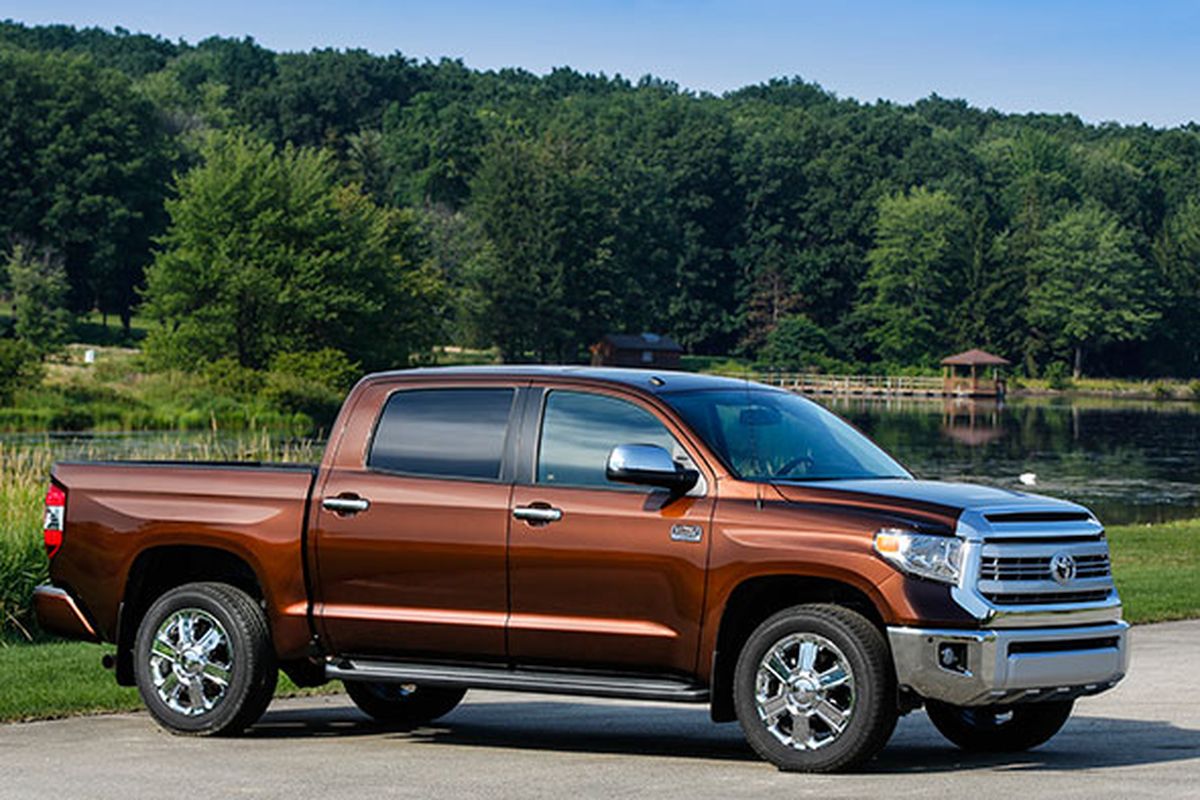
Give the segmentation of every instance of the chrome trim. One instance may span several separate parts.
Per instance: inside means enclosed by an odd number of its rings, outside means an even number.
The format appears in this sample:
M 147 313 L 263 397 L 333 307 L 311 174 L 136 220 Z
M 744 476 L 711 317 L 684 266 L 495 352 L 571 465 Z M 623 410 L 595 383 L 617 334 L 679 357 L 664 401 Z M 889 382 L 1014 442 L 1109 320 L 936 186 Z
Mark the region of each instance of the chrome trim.
M 1076 578 L 1063 584 L 1052 580 L 1048 574 L 1047 580 L 982 580 L 982 560 L 985 555 L 995 557 L 1052 557 L 1062 552 L 1074 556 L 1108 555 L 1107 541 L 1095 539 L 1103 533 L 1103 528 L 1093 515 L 1077 521 L 991 523 L 985 515 L 1063 510 L 1054 506 L 1042 508 L 1035 502 L 968 509 L 960 514 L 955 533 L 964 540 L 962 571 L 958 583 L 951 588 L 951 597 L 964 609 L 983 624 L 998 628 L 1012 628 L 1099 624 L 1119 621 L 1122 617 L 1121 602 L 1110 575 Z M 992 602 L 985 594 L 1053 594 L 1108 589 L 1105 599 L 1085 601 L 1012 604 Z
M 337 513 L 352 514 L 368 510 L 370 504 L 368 500 L 361 498 L 337 497 L 328 497 L 322 499 L 322 507 L 327 510 Z
M 480 665 L 474 666 L 340 659 L 326 663 L 325 676 L 330 679 L 408 683 L 476 688 L 501 689 L 544 693 L 687 702 L 708 702 L 709 696 L 708 688 L 683 681 L 665 678 L 527 669 Z
M 527 507 L 517 507 L 513 509 L 512 514 L 514 518 L 534 523 L 540 523 L 544 524 L 561 520 L 563 516 L 562 510 L 557 508 L 536 506 L 529 506 Z
M 1127 673 L 1129 661 L 1128 624 L 1122 621 L 1104 625 L 1029 629 L 974 630 L 891 627 L 887 628 L 899 685 L 926 699 L 938 700 L 956 705 L 980 705 L 1064 698 L 1098 693 L 1113 687 Z M 957 644 L 966 648 L 966 668 L 958 671 L 940 665 L 938 652 L 943 644 Z M 1061 642 L 1063 649 L 1047 649 L 1034 652 L 1009 652 L 1015 643 L 1040 643 L 1052 645 Z M 1115 640 L 1115 646 L 1099 646 L 1103 640 Z

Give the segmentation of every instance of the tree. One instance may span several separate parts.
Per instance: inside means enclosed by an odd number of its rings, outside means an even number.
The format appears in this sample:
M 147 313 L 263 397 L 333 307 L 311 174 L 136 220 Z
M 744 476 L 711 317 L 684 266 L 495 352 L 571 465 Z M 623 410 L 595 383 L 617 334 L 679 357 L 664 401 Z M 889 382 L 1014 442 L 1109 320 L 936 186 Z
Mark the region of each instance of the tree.
M 169 171 L 164 135 L 152 105 L 136 93 L 129 78 L 114 70 L 99 67 L 85 55 L 40 54 L 0 48 L 0 191 L 0 242 L 16 237 L 47 244 L 62 255 L 70 287 L 70 307 L 78 313 L 97 307 L 103 312 L 119 314 L 127 329 L 153 236 L 160 229 L 165 181 Z
M 62 258 L 50 248 L 38 249 L 27 243 L 19 242 L 13 245 L 7 261 L 7 270 L 14 311 L 14 334 L 37 352 L 48 353 L 58 350 L 66 343 L 71 323 L 71 315 L 66 306 L 69 288 Z
M 760 356 L 760 361 L 772 367 L 787 370 L 798 370 L 815 368 L 826 369 L 836 364 L 831 355 L 832 346 L 827 333 L 804 314 L 795 314 L 781 319 L 771 330 Z
M 1052 346 L 1072 353 L 1074 377 L 1081 377 L 1085 352 L 1111 342 L 1135 341 L 1144 337 L 1160 315 L 1153 305 L 1150 272 L 1135 250 L 1132 233 L 1121 225 L 1116 215 L 1092 202 L 1068 213 L 1047 228 L 1031 254 L 1028 316 L 1029 324 L 1047 337 Z
M 945 351 L 951 340 L 951 323 L 956 305 L 961 302 L 965 276 L 971 257 L 968 218 L 947 193 L 918 187 L 907 193 L 895 194 L 880 201 L 874 246 L 868 255 L 870 265 L 865 283 L 865 297 L 859 311 L 869 323 L 867 335 L 882 358 L 896 364 L 932 364 Z
M 288 147 L 280 150 L 244 132 L 213 133 L 203 150 L 203 163 L 177 180 L 177 197 L 166 204 L 172 221 L 147 276 L 146 311 L 163 325 L 149 336 L 147 350 L 159 364 L 189 368 L 231 355 L 244 367 L 265 368 L 277 354 L 332 348 L 371 369 L 406 364 L 412 354 L 428 347 L 437 336 L 437 306 L 441 297 L 441 280 L 423 264 L 411 213 L 379 207 L 356 187 L 336 184 L 334 158 L 326 151 Z

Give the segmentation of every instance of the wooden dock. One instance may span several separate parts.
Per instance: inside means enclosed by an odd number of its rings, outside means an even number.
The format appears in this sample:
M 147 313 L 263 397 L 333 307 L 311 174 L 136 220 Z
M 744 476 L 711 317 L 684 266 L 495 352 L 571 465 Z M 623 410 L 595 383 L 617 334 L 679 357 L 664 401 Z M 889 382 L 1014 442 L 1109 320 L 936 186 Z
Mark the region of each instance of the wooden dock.
M 942 397 L 947 395 L 945 379 L 938 376 L 837 375 L 817 373 L 793 373 L 773 372 L 737 375 L 730 373 L 728 377 L 741 377 L 804 394 L 890 397 L 895 396 L 926 397 Z

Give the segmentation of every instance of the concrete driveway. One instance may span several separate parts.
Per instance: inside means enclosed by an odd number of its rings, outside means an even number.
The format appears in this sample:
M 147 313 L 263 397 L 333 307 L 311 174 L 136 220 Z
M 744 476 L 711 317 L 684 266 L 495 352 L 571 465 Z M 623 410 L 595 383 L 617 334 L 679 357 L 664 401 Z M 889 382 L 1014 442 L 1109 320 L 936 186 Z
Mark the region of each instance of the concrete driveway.
M 0 726 L 0 798 L 207 798 L 254 797 L 316 798 L 345 797 L 642 797 L 687 799 L 745 797 L 941 797 L 969 800 L 1000 798 L 1200 797 L 1200 620 L 1135 628 L 1132 673 L 1116 691 L 1078 702 L 1074 718 L 1055 739 L 1033 752 L 1011 756 L 971 756 L 945 744 L 921 712 L 903 719 L 887 750 L 866 770 L 856 775 L 819 776 L 782 774 L 753 756 L 734 725 L 711 725 L 705 708 L 473 691 L 465 703 L 434 726 L 407 734 L 375 728 L 342 697 L 278 701 L 249 736 L 230 740 L 186 740 L 161 733 L 144 713 Z

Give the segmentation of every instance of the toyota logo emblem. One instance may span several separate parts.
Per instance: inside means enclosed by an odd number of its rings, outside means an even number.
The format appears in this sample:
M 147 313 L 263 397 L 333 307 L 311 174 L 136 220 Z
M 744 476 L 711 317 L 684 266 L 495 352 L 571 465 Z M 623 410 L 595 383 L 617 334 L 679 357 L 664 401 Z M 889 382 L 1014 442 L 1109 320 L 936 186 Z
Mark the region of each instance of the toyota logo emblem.
M 1075 578 L 1076 572 L 1076 563 L 1074 558 L 1070 555 L 1066 553 L 1057 553 L 1052 558 L 1050 562 L 1050 570 L 1052 578 L 1060 585 L 1065 585 Z

